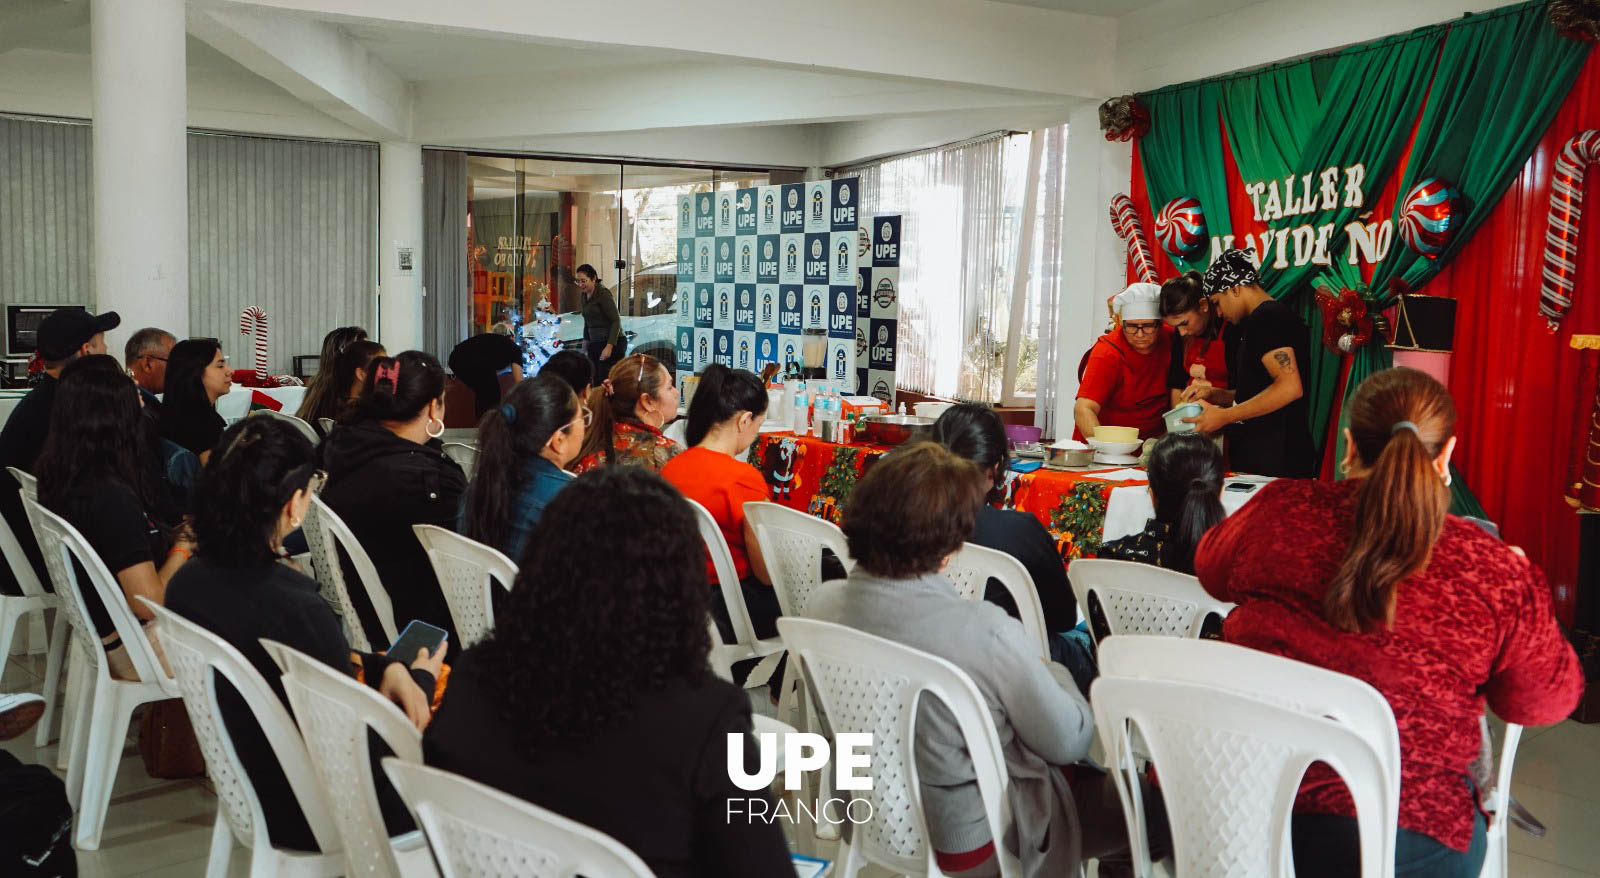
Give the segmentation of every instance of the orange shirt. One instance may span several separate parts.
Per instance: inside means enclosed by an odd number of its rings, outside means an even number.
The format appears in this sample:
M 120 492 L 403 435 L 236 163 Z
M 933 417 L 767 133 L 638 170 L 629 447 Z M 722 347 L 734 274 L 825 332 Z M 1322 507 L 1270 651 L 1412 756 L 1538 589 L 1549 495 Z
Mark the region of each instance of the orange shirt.
M 1099 424 L 1106 426 L 1138 427 L 1141 440 L 1161 436 L 1166 432 L 1161 415 L 1171 407 L 1167 379 L 1173 333 L 1167 326 L 1161 326 L 1157 344 L 1149 353 L 1141 354 L 1130 345 L 1119 327 L 1100 338 L 1091 350 L 1077 396 L 1100 403 Z M 1083 438 L 1081 432 L 1074 428 L 1074 438 Z
M 758 469 L 727 454 L 695 446 L 675 456 L 662 468 L 660 474 L 686 497 L 699 503 L 707 509 L 718 524 L 729 546 L 737 576 L 742 580 L 750 575 L 750 565 L 744 537 L 744 503 L 771 500 L 768 485 Z M 708 577 L 712 583 L 718 583 L 716 572 L 708 557 L 707 565 Z

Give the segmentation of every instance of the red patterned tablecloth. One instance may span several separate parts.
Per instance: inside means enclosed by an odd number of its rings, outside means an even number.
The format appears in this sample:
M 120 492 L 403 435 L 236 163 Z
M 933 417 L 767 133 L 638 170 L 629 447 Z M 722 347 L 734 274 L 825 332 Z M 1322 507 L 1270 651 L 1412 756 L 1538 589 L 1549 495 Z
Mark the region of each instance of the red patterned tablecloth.
M 749 462 L 763 472 L 776 502 L 838 524 L 842 518 L 844 504 L 860 478 L 889 447 L 862 443 L 841 445 L 790 433 L 774 433 L 761 436 L 749 451 Z M 1002 506 L 1032 513 L 1055 537 L 1063 562 L 1094 555 L 1101 543 L 1109 494 L 1114 487 L 1145 484 L 1138 481 L 1111 482 L 1096 478 L 1094 473 L 1073 472 L 1040 469 L 1030 474 L 1011 474 Z

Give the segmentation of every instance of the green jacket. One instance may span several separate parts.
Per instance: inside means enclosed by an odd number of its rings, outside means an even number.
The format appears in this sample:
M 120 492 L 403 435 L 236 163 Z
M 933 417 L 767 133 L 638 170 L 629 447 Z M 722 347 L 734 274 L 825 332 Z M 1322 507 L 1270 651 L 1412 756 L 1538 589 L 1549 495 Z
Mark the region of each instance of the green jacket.
M 584 338 L 586 342 L 604 341 L 606 344 L 615 345 L 621 336 L 620 318 L 612 292 L 597 282 L 594 292 L 587 296 L 580 312 L 584 320 Z

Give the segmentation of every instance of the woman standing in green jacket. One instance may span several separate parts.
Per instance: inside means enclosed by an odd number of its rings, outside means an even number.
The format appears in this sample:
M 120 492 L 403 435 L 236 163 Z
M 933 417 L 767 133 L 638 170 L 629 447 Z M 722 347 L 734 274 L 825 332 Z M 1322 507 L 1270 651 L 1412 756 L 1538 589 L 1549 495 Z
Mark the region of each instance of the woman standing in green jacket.
M 584 350 L 593 364 L 596 375 L 605 375 L 626 353 L 626 344 L 621 335 L 620 318 L 612 292 L 599 283 L 596 270 L 587 262 L 574 270 L 575 281 L 584 298 L 581 314 L 584 320 Z

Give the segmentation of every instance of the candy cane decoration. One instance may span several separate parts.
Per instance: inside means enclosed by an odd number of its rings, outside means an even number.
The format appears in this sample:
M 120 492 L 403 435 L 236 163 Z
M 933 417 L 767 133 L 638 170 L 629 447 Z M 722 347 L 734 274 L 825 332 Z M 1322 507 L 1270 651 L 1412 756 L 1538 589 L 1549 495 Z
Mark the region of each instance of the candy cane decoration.
M 268 322 L 266 313 L 258 306 L 249 306 L 241 313 L 241 335 L 254 335 L 254 371 L 258 381 L 265 382 L 268 376 L 267 356 L 268 334 Z
M 1588 130 L 1575 136 L 1566 143 L 1557 159 L 1552 177 L 1550 208 L 1546 236 L 1540 310 L 1547 320 L 1547 329 L 1552 333 L 1558 330 L 1561 322 L 1571 305 L 1575 279 L 1584 177 L 1587 166 L 1600 154 L 1600 130 Z
M 1141 282 L 1155 283 L 1159 282 L 1149 246 L 1139 222 L 1134 203 L 1126 194 L 1117 194 L 1111 199 L 1110 208 L 1111 223 L 1118 236 L 1126 241 L 1134 262 L 1135 272 Z

